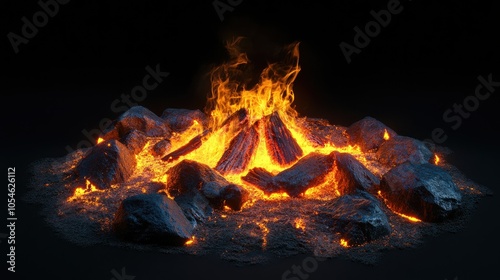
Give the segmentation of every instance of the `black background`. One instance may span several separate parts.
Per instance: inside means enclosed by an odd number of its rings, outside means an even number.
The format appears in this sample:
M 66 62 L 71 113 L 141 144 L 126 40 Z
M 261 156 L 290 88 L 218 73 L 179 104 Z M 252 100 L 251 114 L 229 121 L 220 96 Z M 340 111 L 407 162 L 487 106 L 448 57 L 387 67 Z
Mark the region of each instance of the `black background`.
M 140 279 L 280 279 L 284 271 L 308 256 L 278 259 L 263 265 L 239 267 L 214 257 L 181 256 L 104 247 L 78 247 L 56 236 L 37 213 L 37 207 L 23 203 L 20 199 L 26 187 L 27 165 L 36 159 L 65 156 L 67 146 L 74 147 L 86 137 L 80 131 L 98 128 L 100 119 L 119 117 L 110 108 L 111 102 L 141 83 L 149 64 L 171 74 L 139 104 L 158 114 L 168 107 L 203 109 L 209 88 L 206 73 L 215 65 L 228 58 L 223 45 L 227 39 L 243 36 L 256 71 L 275 59 L 277 54 L 285 45 L 299 40 L 302 69 L 295 83 L 295 106 L 301 115 L 326 118 L 332 123 L 346 126 L 368 115 L 379 119 L 400 134 L 422 139 L 430 138 L 432 129 L 439 127 L 446 131 L 448 138 L 444 145 L 456 152 L 448 159 L 472 179 L 497 191 L 499 180 L 497 176 L 499 152 L 496 133 L 500 123 L 497 113 L 500 88 L 486 100 L 455 130 L 442 119 L 445 111 L 474 93 L 480 75 L 500 82 L 498 26 L 498 10 L 492 0 L 479 3 L 472 1 L 400 1 L 404 11 L 391 17 L 391 22 L 348 64 L 339 47 L 342 41 L 353 45 L 354 26 L 362 28 L 372 19 L 369 11 L 386 9 L 388 1 L 342 1 L 326 2 L 254 1 L 244 0 L 220 20 L 211 1 L 178 1 L 169 3 L 148 1 L 73 1 L 61 6 L 59 11 L 27 44 L 20 45 L 16 55 L 6 35 L 11 32 L 21 35 L 23 15 L 30 19 L 40 8 L 35 1 L 4 1 L 2 9 L 2 130 L 2 169 L 15 165 L 17 172 L 17 274 L 5 274 L 12 279 L 112 279 L 111 270 L 126 267 L 127 273 Z M 420 279 L 476 279 L 496 274 L 498 243 L 493 227 L 497 220 L 498 196 L 482 199 L 473 218 L 462 232 L 432 237 L 417 249 L 386 252 L 378 264 L 371 266 L 335 259 L 320 263 L 319 268 L 307 279 Z M 0 244 L 1 259 L 6 259 L 7 244 L 4 238 Z

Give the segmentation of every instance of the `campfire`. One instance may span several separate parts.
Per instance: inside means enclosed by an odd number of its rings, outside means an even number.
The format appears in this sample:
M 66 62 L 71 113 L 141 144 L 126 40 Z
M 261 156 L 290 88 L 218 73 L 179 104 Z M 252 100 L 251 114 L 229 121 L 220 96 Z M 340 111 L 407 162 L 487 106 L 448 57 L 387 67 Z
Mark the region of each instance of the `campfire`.
M 61 159 L 50 159 L 35 166 L 33 200 L 46 204 L 45 213 L 52 224 L 69 239 L 84 243 L 132 244 L 200 254 L 215 252 L 227 258 L 251 262 L 258 260 L 267 252 L 279 255 L 312 252 L 317 255 L 333 256 L 346 251 L 358 252 L 375 251 L 379 248 L 414 246 L 428 229 L 454 227 L 468 212 L 474 199 L 487 192 L 484 188 L 470 181 L 446 161 L 446 148 L 428 146 L 424 142 L 402 135 L 374 118 L 366 117 L 347 127 L 330 124 L 328 120 L 303 117 L 294 109 L 293 83 L 299 72 L 299 43 L 288 46 L 283 62 L 271 64 L 261 72 L 259 81 L 251 85 L 244 83 L 249 58 L 239 49 L 239 39 L 227 44 L 231 60 L 211 70 L 211 90 L 205 110 L 165 109 L 160 116 L 141 106 L 132 107 L 112 123 L 91 148 L 79 150 Z

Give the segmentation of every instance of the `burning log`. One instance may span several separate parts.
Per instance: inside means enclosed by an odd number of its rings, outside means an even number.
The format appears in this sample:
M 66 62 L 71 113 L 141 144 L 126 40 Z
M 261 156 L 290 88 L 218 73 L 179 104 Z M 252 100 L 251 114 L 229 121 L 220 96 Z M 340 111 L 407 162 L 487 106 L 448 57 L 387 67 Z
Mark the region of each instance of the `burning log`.
M 334 152 L 336 157 L 335 166 L 336 167 L 335 178 L 338 184 L 338 190 L 342 195 L 354 193 L 357 190 L 362 190 L 375 193 L 381 181 L 353 156 L 347 153 L 342 153 Z
M 243 180 L 261 189 L 267 194 L 280 191 L 284 191 L 289 195 L 293 197 L 297 197 L 308 189 L 321 184 L 324 180 L 327 174 L 333 170 L 335 157 L 333 153 L 327 155 L 316 153 L 311 153 L 301 159 L 291 167 L 279 173 L 275 176 L 261 168 L 255 168 L 249 171 L 249 172 L 246 176 L 242 177 Z
M 128 179 L 133 174 L 136 164 L 136 160 L 133 154 L 128 149 L 128 148 L 116 140 L 108 140 L 93 147 L 81 161 L 76 168 L 76 171 L 80 178 L 88 180 L 99 189 L 105 189 L 110 187 L 111 185 L 121 183 Z
M 164 161 L 171 162 L 176 160 L 180 157 L 189 153 L 199 148 L 202 144 L 204 137 L 211 133 L 213 129 L 206 129 L 200 134 L 196 136 L 183 146 L 172 152 L 168 154 L 161 159 Z M 223 128 L 234 121 L 238 121 L 238 124 L 241 125 L 245 123 L 248 119 L 247 110 L 242 108 L 232 114 L 223 122 L 219 128 Z
M 363 152 L 365 152 L 376 149 L 381 145 L 387 140 L 392 138 L 398 134 L 381 122 L 371 117 L 366 117 L 361 120 L 356 122 L 347 128 L 346 132 L 349 137 L 349 144 L 354 146 L 355 145 L 359 146 Z
M 377 156 L 380 162 L 388 166 L 395 166 L 401 164 L 405 162 L 409 162 L 417 164 L 421 164 L 429 162 L 432 158 L 433 154 L 427 147 L 424 143 L 418 140 L 409 137 L 401 136 L 395 136 L 382 144 L 377 152 Z
M 334 232 L 339 233 L 344 242 L 344 246 L 358 245 L 378 239 L 389 234 L 391 230 L 386 214 L 381 210 L 380 203 L 373 197 L 365 192 L 360 192 L 355 194 L 343 196 L 328 204 L 327 209 L 320 211 L 318 218 L 324 220 L 324 224 L 332 228 Z
M 266 117 L 265 126 L 265 136 L 267 149 L 273 161 L 280 165 L 286 165 L 290 164 L 295 161 L 303 155 L 303 151 L 302 150 L 293 137 L 291 133 L 281 119 L 278 113 L 274 111 L 270 116 Z
M 421 220 L 432 222 L 435 221 L 441 221 L 451 216 L 459 210 L 461 203 L 461 194 L 459 189 L 453 181 L 451 176 L 441 168 L 432 164 L 427 163 L 423 164 L 414 164 L 407 162 L 392 169 L 383 176 L 380 187 L 380 194 L 386 201 L 391 210 L 408 215 L 416 217 Z
M 135 242 L 146 243 L 155 243 L 171 245 L 182 245 L 191 238 L 193 230 L 192 226 L 184 215 L 181 209 L 176 202 L 161 194 L 142 194 L 127 198 L 121 203 L 113 221 L 113 228 L 117 235 L 121 238 Z
M 159 141 L 153 146 L 152 151 L 153 155 L 158 157 L 162 157 L 166 152 L 170 150 L 171 146 L 171 142 L 167 139 L 164 139 Z
M 232 173 L 238 173 L 244 171 L 247 167 L 256 151 L 259 141 L 259 137 L 258 130 L 259 122 L 256 122 L 254 125 L 239 132 L 231 141 L 228 148 L 225 151 L 215 168 L 219 172 L 224 175 Z

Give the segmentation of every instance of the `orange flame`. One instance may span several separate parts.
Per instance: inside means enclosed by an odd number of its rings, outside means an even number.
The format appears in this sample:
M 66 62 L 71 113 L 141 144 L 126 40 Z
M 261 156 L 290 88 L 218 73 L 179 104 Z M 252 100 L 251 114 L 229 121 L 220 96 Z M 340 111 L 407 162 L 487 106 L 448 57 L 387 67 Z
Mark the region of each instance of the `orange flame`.
M 439 156 L 436 154 L 434 156 L 434 164 L 437 165 L 438 165 L 441 160 Z
M 97 144 L 99 144 L 104 141 L 104 139 L 100 137 L 97 139 Z
M 340 239 L 340 245 L 347 248 L 348 246 L 349 248 L 348 241 L 344 239 Z
M 192 236 L 191 239 L 187 240 L 184 244 L 187 246 L 194 244 L 195 240 L 195 236 Z
M 383 139 L 387 141 L 388 140 L 390 139 L 390 136 L 387 130 L 388 129 L 384 129 L 384 132 Z

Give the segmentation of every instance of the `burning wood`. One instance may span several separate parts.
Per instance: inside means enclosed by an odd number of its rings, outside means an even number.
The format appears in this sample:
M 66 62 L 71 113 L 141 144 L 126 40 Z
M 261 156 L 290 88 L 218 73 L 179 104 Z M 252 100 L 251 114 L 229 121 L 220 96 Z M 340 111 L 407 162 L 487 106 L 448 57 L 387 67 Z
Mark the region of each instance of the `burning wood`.
M 231 141 L 228 148 L 226 150 L 215 168 L 218 171 L 222 174 L 235 173 L 240 173 L 246 169 L 251 160 L 255 153 L 258 144 L 259 138 L 258 130 L 259 122 L 257 122 L 249 128 L 245 128 L 238 133 Z
M 288 165 L 292 163 L 302 156 L 303 152 L 302 150 L 293 137 L 290 131 L 283 122 L 280 117 L 278 112 L 273 112 L 270 116 L 266 118 L 265 126 L 265 130 L 266 144 L 269 154 L 276 163 L 280 165 Z

